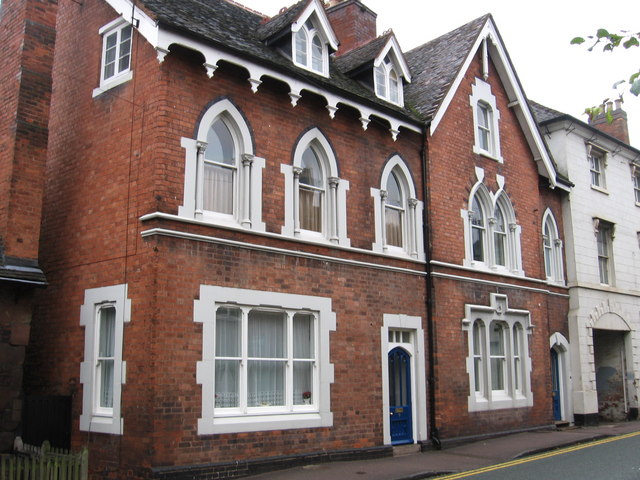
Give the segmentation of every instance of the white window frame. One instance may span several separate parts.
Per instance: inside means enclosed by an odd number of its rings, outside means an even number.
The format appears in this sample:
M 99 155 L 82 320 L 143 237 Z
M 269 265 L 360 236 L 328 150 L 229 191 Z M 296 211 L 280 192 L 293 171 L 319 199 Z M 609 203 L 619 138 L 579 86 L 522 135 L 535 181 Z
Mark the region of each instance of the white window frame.
M 262 218 L 262 171 L 265 167 L 265 158 L 255 157 L 251 131 L 240 110 L 228 99 L 221 99 L 208 106 L 197 126 L 195 139 L 182 137 L 181 145 L 185 150 L 185 168 L 183 205 L 179 206 L 178 215 L 225 227 L 238 228 L 263 232 L 266 228 Z M 233 213 L 229 215 L 203 209 L 204 154 L 207 147 L 207 135 L 212 124 L 222 116 L 235 141 L 237 149 L 234 186 Z
M 547 209 L 544 214 L 542 222 L 543 256 L 543 261 L 545 270 L 545 274 L 547 282 L 558 284 L 564 284 L 563 246 L 563 242 L 559 237 L 559 232 L 555 218 L 551 210 Z
M 124 17 L 120 17 L 99 29 L 99 34 L 102 38 L 102 49 L 100 71 L 100 83 L 98 88 L 94 89 L 93 94 L 93 98 L 110 89 L 127 82 L 133 78 L 132 62 L 133 58 L 133 39 L 135 30 L 131 24 Z M 116 51 L 116 70 L 119 59 L 121 55 L 121 34 L 124 29 L 129 27 L 131 28 L 131 36 L 129 44 L 130 48 L 129 53 L 129 66 L 125 69 L 119 72 L 115 71 L 113 75 L 105 78 L 105 69 L 107 38 L 114 34 L 117 34 Z
M 600 192 L 607 193 L 607 185 L 605 172 L 608 161 L 608 151 L 588 143 L 587 146 L 587 158 L 589 163 L 590 181 L 591 188 Z
M 476 77 L 475 82 L 472 86 L 472 93 L 470 97 L 474 126 L 474 141 L 473 152 L 493 159 L 501 163 L 504 161 L 501 153 L 500 144 L 499 125 L 500 113 L 497 107 L 496 97 L 491 93 L 491 86 L 486 82 Z M 478 120 L 480 107 L 488 108 L 489 125 L 485 127 L 481 126 Z M 487 149 L 482 146 L 481 137 L 481 131 L 487 131 L 489 139 L 489 148 Z
M 302 135 L 296 143 L 293 158 L 293 165 L 281 164 L 281 172 L 285 178 L 285 222 L 282 228 L 283 235 L 313 242 L 335 244 L 346 247 L 350 246 L 350 241 L 347 236 L 346 201 L 346 193 L 349 189 L 349 181 L 339 178 L 337 161 L 332 148 L 329 142 L 319 129 L 313 128 Z M 323 183 L 325 190 L 323 202 L 323 224 L 321 232 L 305 230 L 300 227 L 300 212 L 299 203 L 300 191 L 299 176 L 302 171 L 302 156 L 309 146 L 313 147 L 318 157 L 323 174 Z
M 112 286 L 89 289 L 85 291 L 84 303 L 81 307 L 80 314 L 80 325 L 85 327 L 84 361 L 80 364 L 80 382 L 83 386 L 82 414 L 80 416 L 80 430 L 84 431 L 123 435 L 123 420 L 121 416 L 121 398 L 122 386 L 126 381 L 126 363 L 123 359 L 123 344 L 124 324 L 130 321 L 131 301 L 127 297 L 127 285 L 121 284 Z M 112 408 L 104 408 L 99 406 L 100 381 L 100 373 L 98 363 L 99 325 L 101 308 L 111 307 L 115 308 L 115 336 L 114 353 L 113 404 Z
M 202 416 L 198 420 L 198 435 L 306 428 L 331 427 L 333 423 L 330 401 L 330 387 L 334 380 L 334 366 L 330 363 L 329 332 L 336 330 L 336 317 L 332 309 L 332 302 L 330 298 L 272 292 L 201 285 L 200 290 L 200 298 L 194 301 L 194 321 L 203 325 L 203 359 L 196 364 L 197 383 L 202 385 Z M 258 407 L 241 409 L 215 408 L 215 313 L 218 307 L 235 305 L 243 309 L 276 309 L 292 315 L 299 312 L 312 313 L 316 319 L 316 361 L 314 365 L 317 389 L 314 389 L 314 397 L 312 405 L 303 405 L 290 408 L 276 407 Z
M 318 22 L 313 15 L 300 25 L 296 24 L 292 25 L 292 59 L 294 64 L 299 67 L 325 77 L 329 77 L 329 70 L 328 66 L 329 62 L 328 43 L 321 29 L 317 26 Z M 314 47 L 313 43 L 315 38 L 319 39 L 321 46 L 321 63 L 320 68 L 315 68 L 314 63 Z M 306 56 L 306 62 L 298 58 L 297 51 L 297 39 L 303 35 L 306 48 L 305 54 Z
M 613 243 L 615 236 L 615 224 L 596 218 L 594 220 L 594 231 L 596 239 L 596 251 L 598 267 L 599 284 L 613 286 L 615 283 L 613 249 Z M 600 245 L 604 243 L 603 248 Z
M 399 257 L 424 261 L 425 257 L 423 237 L 423 211 L 424 205 L 422 201 L 417 200 L 414 182 L 409 168 L 400 156 L 394 155 L 386 163 L 381 176 L 380 188 L 371 188 L 370 192 L 374 202 L 375 241 L 372 245 L 372 251 Z M 403 246 L 399 247 L 387 244 L 386 239 L 386 228 L 385 213 L 386 209 L 387 185 L 392 172 L 394 172 L 402 190 L 404 204 L 403 241 Z
M 374 90 L 377 97 L 399 106 L 404 106 L 403 95 L 403 83 L 402 76 L 389 57 L 387 55 L 381 63 L 374 67 Z M 393 100 L 392 81 L 392 73 L 396 77 L 395 81 L 397 86 L 396 95 L 397 93 L 397 98 Z M 379 77 L 382 77 L 385 81 L 381 82 Z
M 491 272 L 520 276 L 525 276 L 522 268 L 521 247 L 521 226 L 517 224 L 514 210 L 508 197 L 502 187 L 495 194 L 490 192 L 485 185 L 479 182 L 473 187 L 468 204 L 468 209 L 461 209 L 461 215 L 463 220 L 465 244 L 465 257 L 463 264 L 468 267 Z M 476 198 L 482 209 L 484 229 L 483 241 L 484 259 L 475 259 L 473 251 L 473 234 L 474 226 L 472 221 L 474 213 L 471 209 Z M 506 232 L 502 232 L 506 235 L 505 248 L 505 265 L 498 265 L 496 255 L 496 236 L 497 232 L 495 213 L 497 208 L 501 209 L 505 222 Z M 504 179 L 499 177 L 499 185 L 504 185 Z
M 468 347 L 468 354 L 466 361 L 469 384 L 468 408 L 469 412 L 513 408 L 528 407 L 533 405 L 533 396 L 531 386 L 531 362 L 528 337 L 532 334 L 533 325 L 531 325 L 529 311 L 509 308 L 507 295 L 499 294 L 490 294 L 490 305 L 465 305 L 465 317 L 462 322 L 462 329 L 467 333 Z M 494 326 L 502 328 L 505 353 L 501 356 L 491 355 L 490 338 L 490 329 Z M 503 359 L 504 389 L 493 390 L 491 359 Z M 481 326 L 480 352 L 474 351 L 474 327 L 477 323 Z M 476 385 L 476 378 L 480 378 L 480 385 Z M 518 352 L 514 349 L 517 341 Z M 476 368 L 481 368 L 481 372 L 476 372 Z M 518 340 L 514 340 L 518 334 Z
M 634 189 L 634 197 L 636 206 L 640 206 L 640 170 L 637 166 L 632 169 L 632 177 Z

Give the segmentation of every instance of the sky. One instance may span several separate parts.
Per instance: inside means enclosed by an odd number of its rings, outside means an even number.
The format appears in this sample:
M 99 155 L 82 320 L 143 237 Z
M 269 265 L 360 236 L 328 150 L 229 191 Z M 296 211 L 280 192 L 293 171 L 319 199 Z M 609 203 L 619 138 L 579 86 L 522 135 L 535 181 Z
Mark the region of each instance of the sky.
M 621 30 L 640 31 L 640 0 L 538 0 L 534 2 L 523 2 L 504 0 L 361 0 L 365 5 L 377 13 L 378 35 L 392 27 L 403 51 L 412 49 L 487 13 L 492 14 L 528 98 L 585 121 L 584 108 L 598 105 L 608 98 L 615 99 L 618 94 L 611 88 L 616 81 L 626 79 L 640 68 L 640 47 L 603 53 L 599 47 L 589 53 L 586 46 L 569 45 L 572 37 L 592 35 L 599 28 L 605 28 L 612 32 Z M 631 144 L 640 150 L 640 99 L 627 91 L 624 95 L 623 109 L 627 112 Z M 236 0 L 248 7 L 269 16 L 275 15 L 283 7 L 292 5 L 297 0 Z

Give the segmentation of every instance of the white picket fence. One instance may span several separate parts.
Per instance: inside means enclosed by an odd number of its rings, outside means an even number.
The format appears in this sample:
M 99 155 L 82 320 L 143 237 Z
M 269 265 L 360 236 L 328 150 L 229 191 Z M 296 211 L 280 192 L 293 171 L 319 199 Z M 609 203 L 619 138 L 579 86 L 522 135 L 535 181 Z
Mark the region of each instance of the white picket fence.
M 29 445 L 23 445 L 20 452 L 0 455 L 0 480 L 88 480 L 88 451 L 85 446 L 79 454 L 60 449 L 51 448 L 46 440 L 41 447 L 37 447 Z

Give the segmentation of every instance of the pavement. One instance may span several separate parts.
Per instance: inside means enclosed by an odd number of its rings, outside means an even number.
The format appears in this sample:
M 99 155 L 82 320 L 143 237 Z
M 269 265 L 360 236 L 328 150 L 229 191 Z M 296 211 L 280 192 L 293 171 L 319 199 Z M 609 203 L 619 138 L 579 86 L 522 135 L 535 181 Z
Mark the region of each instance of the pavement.
M 570 427 L 559 429 L 553 428 L 506 435 L 444 448 L 440 450 L 431 450 L 371 460 L 323 463 L 246 477 L 254 480 L 387 480 L 416 480 L 435 477 L 450 473 L 456 473 L 499 464 L 511 460 L 560 448 L 601 439 L 640 431 L 640 421 L 631 421 L 588 427 Z

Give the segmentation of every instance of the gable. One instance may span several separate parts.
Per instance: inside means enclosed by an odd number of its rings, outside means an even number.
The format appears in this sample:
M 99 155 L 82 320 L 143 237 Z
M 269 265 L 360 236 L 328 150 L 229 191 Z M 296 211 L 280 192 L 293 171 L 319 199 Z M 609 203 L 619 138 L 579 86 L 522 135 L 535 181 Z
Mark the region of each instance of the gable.
M 327 17 L 324 9 L 318 0 L 310 0 L 307 5 L 291 25 L 291 31 L 294 33 L 298 31 L 309 19 L 314 19 L 317 23 L 316 27 L 320 30 L 321 34 L 324 39 L 334 51 L 338 49 L 338 40 Z
M 555 168 L 530 109 L 525 94 L 492 18 L 489 17 L 464 62 L 448 93 L 439 107 L 430 125 L 430 129 L 432 136 L 437 128 L 473 59 L 479 50 L 482 52 L 483 72 L 484 78 L 495 73 L 490 71 L 490 66 L 494 66 L 509 101 L 509 106 L 515 113 L 538 167 L 539 174 L 549 179 L 551 186 L 563 186 L 557 183 Z
M 493 19 L 490 15 L 486 15 L 408 53 L 409 63 L 413 70 L 415 79 L 410 96 L 411 100 L 422 113 L 426 115 L 430 134 L 434 135 L 466 75 L 475 56 L 481 51 L 483 76 L 497 75 L 507 96 L 509 108 L 514 112 L 536 163 L 539 174 L 549 179 L 551 187 L 569 188 L 558 182 L 555 167 L 530 109 L 524 92 Z M 422 98 L 425 92 L 431 92 L 431 100 Z

